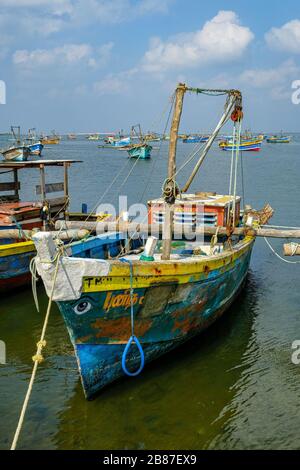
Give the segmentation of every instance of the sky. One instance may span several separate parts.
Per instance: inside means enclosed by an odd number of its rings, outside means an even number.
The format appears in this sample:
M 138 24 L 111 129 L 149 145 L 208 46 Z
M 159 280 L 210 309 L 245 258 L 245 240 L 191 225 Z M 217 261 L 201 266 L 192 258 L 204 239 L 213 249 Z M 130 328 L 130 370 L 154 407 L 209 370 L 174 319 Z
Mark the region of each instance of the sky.
M 6 104 L 0 106 L 0 131 L 7 131 L 11 125 L 20 125 L 24 131 L 33 126 L 42 131 L 55 129 L 59 132 L 107 132 L 130 129 L 131 125 L 141 123 L 143 130 L 163 131 L 170 104 L 170 97 L 179 81 L 195 87 L 220 88 L 237 88 L 242 91 L 244 102 L 244 126 L 255 131 L 281 131 L 300 132 L 300 106 L 292 103 L 292 82 L 300 79 L 300 6 L 298 1 L 216 0 L 207 1 L 193 0 L 0 0 L 0 80 L 6 83 Z M 186 96 L 181 129 L 185 131 L 210 131 L 223 113 L 224 99 L 198 96 Z

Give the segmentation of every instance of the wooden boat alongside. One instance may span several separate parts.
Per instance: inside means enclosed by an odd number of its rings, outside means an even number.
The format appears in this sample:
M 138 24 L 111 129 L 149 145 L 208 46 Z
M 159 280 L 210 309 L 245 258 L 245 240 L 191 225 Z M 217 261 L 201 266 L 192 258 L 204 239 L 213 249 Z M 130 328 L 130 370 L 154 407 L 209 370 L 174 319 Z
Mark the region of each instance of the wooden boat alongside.
M 80 254 L 81 241 L 77 245 L 79 252 L 76 258 L 64 253 L 59 254 L 51 233 L 41 232 L 33 236 L 37 250 L 36 267 L 43 280 L 48 296 L 52 292 L 67 326 L 78 362 L 81 379 L 86 397 L 90 398 L 108 384 L 125 375 L 138 375 L 146 364 L 198 334 L 209 326 L 227 310 L 243 287 L 246 278 L 256 233 L 248 229 L 258 214 L 244 214 L 242 222 L 240 215 L 240 199 L 236 194 L 220 195 L 209 193 L 185 194 L 222 126 L 218 125 L 208 141 L 185 186 L 179 191 L 175 179 L 176 169 L 176 150 L 179 126 L 184 96 L 187 91 L 208 94 L 223 94 L 227 96 L 225 110 L 220 123 L 225 124 L 230 116 L 239 130 L 242 117 L 241 93 L 235 90 L 204 90 L 179 84 L 176 90 L 173 119 L 171 128 L 169 150 L 168 177 L 163 186 L 163 198 L 149 202 L 149 222 L 158 224 L 162 230 L 162 238 L 150 236 L 145 244 L 143 238 L 124 232 L 115 232 L 115 242 L 112 247 L 112 233 L 108 234 L 109 241 L 103 239 L 104 234 L 93 237 L 94 248 L 103 249 L 101 259 L 90 254 L 88 259 Z M 197 239 L 197 229 L 214 229 L 214 235 Z M 194 238 L 185 238 L 184 229 L 194 230 Z M 177 226 L 181 228 L 179 241 L 173 237 Z M 237 227 L 240 235 L 233 235 Z M 222 229 L 222 235 L 217 234 Z
M 10 290 L 28 283 L 31 277 L 29 266 L 31 260 L 36 254 L 33 241 L 26 238 L 26 231 L 36 229 L 50 229 L 59 218 L 65 218 L 69 203 L 68 186 L 68 168 L 76 161 L 68 160 L 36 160 L 36 161 L 0 163 L 0 172 L 11 173 L 13 177 L 12 181 L 0 183 L 0 232 L 7 234 L 7 238 L 1 237 L 0 246 L 0 292 Z M 20 189 L 19 172 L 34 168 L 40 172 L 40 184 L 36 186 L 36 193 L 40 196 L 38 200 L 32 201 L 20 201 Z M 64 171 L 64 182 L 46 183 L 45 170 L 50 167 L 62 167 Z M 15 229 L 20 233 L 18 239 L 9 236 L 10 231 L 14 232 Z M 49 195 L 54 192 L 62 192 L 64 196 L 54 198 Z

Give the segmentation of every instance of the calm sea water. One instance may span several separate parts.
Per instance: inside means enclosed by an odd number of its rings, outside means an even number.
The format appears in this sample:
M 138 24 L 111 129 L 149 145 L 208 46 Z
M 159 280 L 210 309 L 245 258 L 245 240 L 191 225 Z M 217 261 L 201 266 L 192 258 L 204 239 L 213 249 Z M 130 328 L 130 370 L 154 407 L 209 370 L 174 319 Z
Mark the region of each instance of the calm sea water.
M 84 398 L 72 349 L 65 326 L 57 308 L 53 306 L 47 336 L 46 360 L 39 368 L 19 445 L 21 449 L 294 449 L 300 449 L 300 367 L 291 363 L 291 343 L 300 337 L 300 292 L 298 288 L 300 265 L 280 262 L 260 238 L 255 245 L 247 286 L 235 303 L 220 321 L 199 337 L 146 368 L 139 377 L 124 380 L 108 388 L 95 401 L 87 402 Z M 70 188 L 73 210 L 79 210 L 83 201 L 92 209 L 121 168 L 126 165 L 118 181 L 107 193 L 104 200 L 113 203 L 117 202 L 118 191 L 129 171 L 133 170 L 120 192 L 127 195 L 130 203 L 142 201 L 160 195 L 167 164 L 167 144 L 163 143 L 160 153 L 153 151 L 152 161 L 130 161 L 124 152 L 97 148 L 98 143 L 80 139 L 44 149 L 44 158 L 71 158 L 83 160 L 70 171 Z M 47 299 L 40 286 L 41 313 L 36 313 L 30 288 L 2 297 L 0 305 L 0 337 L 7 345 L 7 364 L 0 367 L 0 449 L 7 449 L 11 443 L 32 369 L 32 356 L 41 331 Z M 299 226 L 299 204 L 300 138 L 296 135 L 290 145 L 265 145 L 260 153 L 244 153 L 243 160 L 245 200 L 257 209 L 269 202 L 275 210 L 273 224 Z M 202 168 L 191 189 L 227 192 L 230 155 L 215 147 Z M 34 185 L 38 183 L 37 174 L 30 170 L 22 174 L 23 198 L 32 198 Z M 193 146 L 180 143 L 178 151 L 178 167 Z M 178 179 L 182 185 L 190 172 L 187 167 Z M 278 252 L 282 252 L 282 241 L 271 242 Z M 59 170 L 54 170 L 53 178 L 58 176 Z

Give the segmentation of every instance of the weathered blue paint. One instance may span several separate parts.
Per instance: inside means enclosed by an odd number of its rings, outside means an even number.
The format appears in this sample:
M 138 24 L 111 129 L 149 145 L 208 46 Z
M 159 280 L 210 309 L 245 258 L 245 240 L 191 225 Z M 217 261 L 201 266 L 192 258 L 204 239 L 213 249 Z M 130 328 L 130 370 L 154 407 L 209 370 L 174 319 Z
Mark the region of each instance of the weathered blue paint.
M 119 232 L 110 233 L 87 238 L 85 241 L 81 240 L 72 244 L 71 248 L 71 253 L 72 257 L 88 258 L 101 259 L 105 259 L 116 256 L 120 253 L 120 246 L 124 245 L 125 236 Z
M 22 275 L 28 273 L 29 273 L 29 264 L 31 259 L 35 254 L 34 250 L 33 252 L 29 252 L 16 255 L 6 256 L 0 258 L 0 279 L 7 279 Z
M 28 145 L 28 148 L 31 155 L 36 155 L 40 156 L 44 147 L 44 146 L 41 142 L 38 142 Z
M 200 281 L 191 279 L 189 283 L 177 284 L 175 276 L 173 281 L 164 284 L 160 283 L 144 288 L 134 288 L 134 333 L 141 342 L 145 355 L 145 363 L 149 362 L 199 333 L 216 320 L 232 302 L 240 289 L 247 274 L 251 254 L 252 244 L 249 249 L 231 263 L 229 269 L 216 269 L 204 274 Z M 90 398 L 105 386 L 124 375 L 121 365 L 121 360 L 124 349 L 131 334 L 130 313 L 130 290 L 83 293 L 78 301 L 57 302 L 67 326 L 76 354 L 85 395 Z M 140 358 L 134 347 L 128 355 L 127 366 L 131 371 L 139 367 Z
M 208 141 L 209 137 L 210 136 L 190 136 L 186 138 L 181 139 L 183 143 L 194 143 L 203 142 L 203 143 Z

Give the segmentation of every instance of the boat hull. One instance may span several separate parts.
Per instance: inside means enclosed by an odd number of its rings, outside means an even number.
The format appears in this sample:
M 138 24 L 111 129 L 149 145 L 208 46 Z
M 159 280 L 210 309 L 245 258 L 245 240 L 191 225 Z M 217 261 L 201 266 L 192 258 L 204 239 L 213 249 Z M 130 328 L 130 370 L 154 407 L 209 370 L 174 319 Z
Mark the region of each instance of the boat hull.
M 130 158 L 148 159 L 151 157 L 151 153 L 152 147 L 148 145 L 144 145 L 146 146 L 140 146 L 134 147 L 128 150 L 127 149 Z
M 21 286 L 28 284 L 31 280 L 31 276 L 29 267 L 31 259 L 34 257 L 36 253 L 34 244 L 31 242 L 18 242 L 20 243 L 4 244 L 0 246 L 0 293 L 3 293 Z
M 40 156 L 42 152 L 44 145 L 41 143 L 33 143 L 35 144 L 31 144 L 28 146 L 30 154 Z
M 182 139 L 182 142 L 185 143 L 204 143 L 208 141 L 209 137 L 196 137 L 192 138 L 186 138 Z
M 29 151 L 28 147 L 22 146 L 18 147 L 13 147 L 2 152 L 4 159 L 8 161 L 27 161 L 30 152 Z
M 60 143 L 60 138 L 43 138 L 42 140 L 42 144 L 45 145 L 56 145 Z
M 230 254 L 219 263 L 211 260 L 204 261 L 192 275 L 186 265 L 173 264 L 171 269 L 166 267 L 168 275 L 161 276 L 164 268 L 156 268 L 157 276 L 135 276 L 133 300 L 134 316 L 134 333 L 141 343 L 145 356 L 146 364 L 200 333 L 216 320 L 231 304 L 241 288 L 247 275 L 253 243 L 253 238 L 245 244 L 238 253 Z M 68 329 L 75 350 L 84 391 L 87 398 L 91 398 L 108 384 L 124 376 L 122 368 L 122 354 L 131 335 L 130 314 L 130 280 L 120 274 L 120 279 L 112 277 L 95 279 L 91 278 L 84 281 L 82 294 L 78 300 L 57 302 Z M 127 368 L 134 371 L 139 367 L 140 357 L 135 347 L 129 353 L 127 359 Z
M 261 150 L 261 144 L 256 144 L 254 145 L 243 145 L 239 146 L 239 150 L 242 151 L 255 151 L 257 152 Z M 221 146 L 221 149 L 225 151 L 232 151 L 233 149 L 236 150 L 237 148 L 236 144 L 235 146 L 228 144 L 230 145 L 227 145 Z

